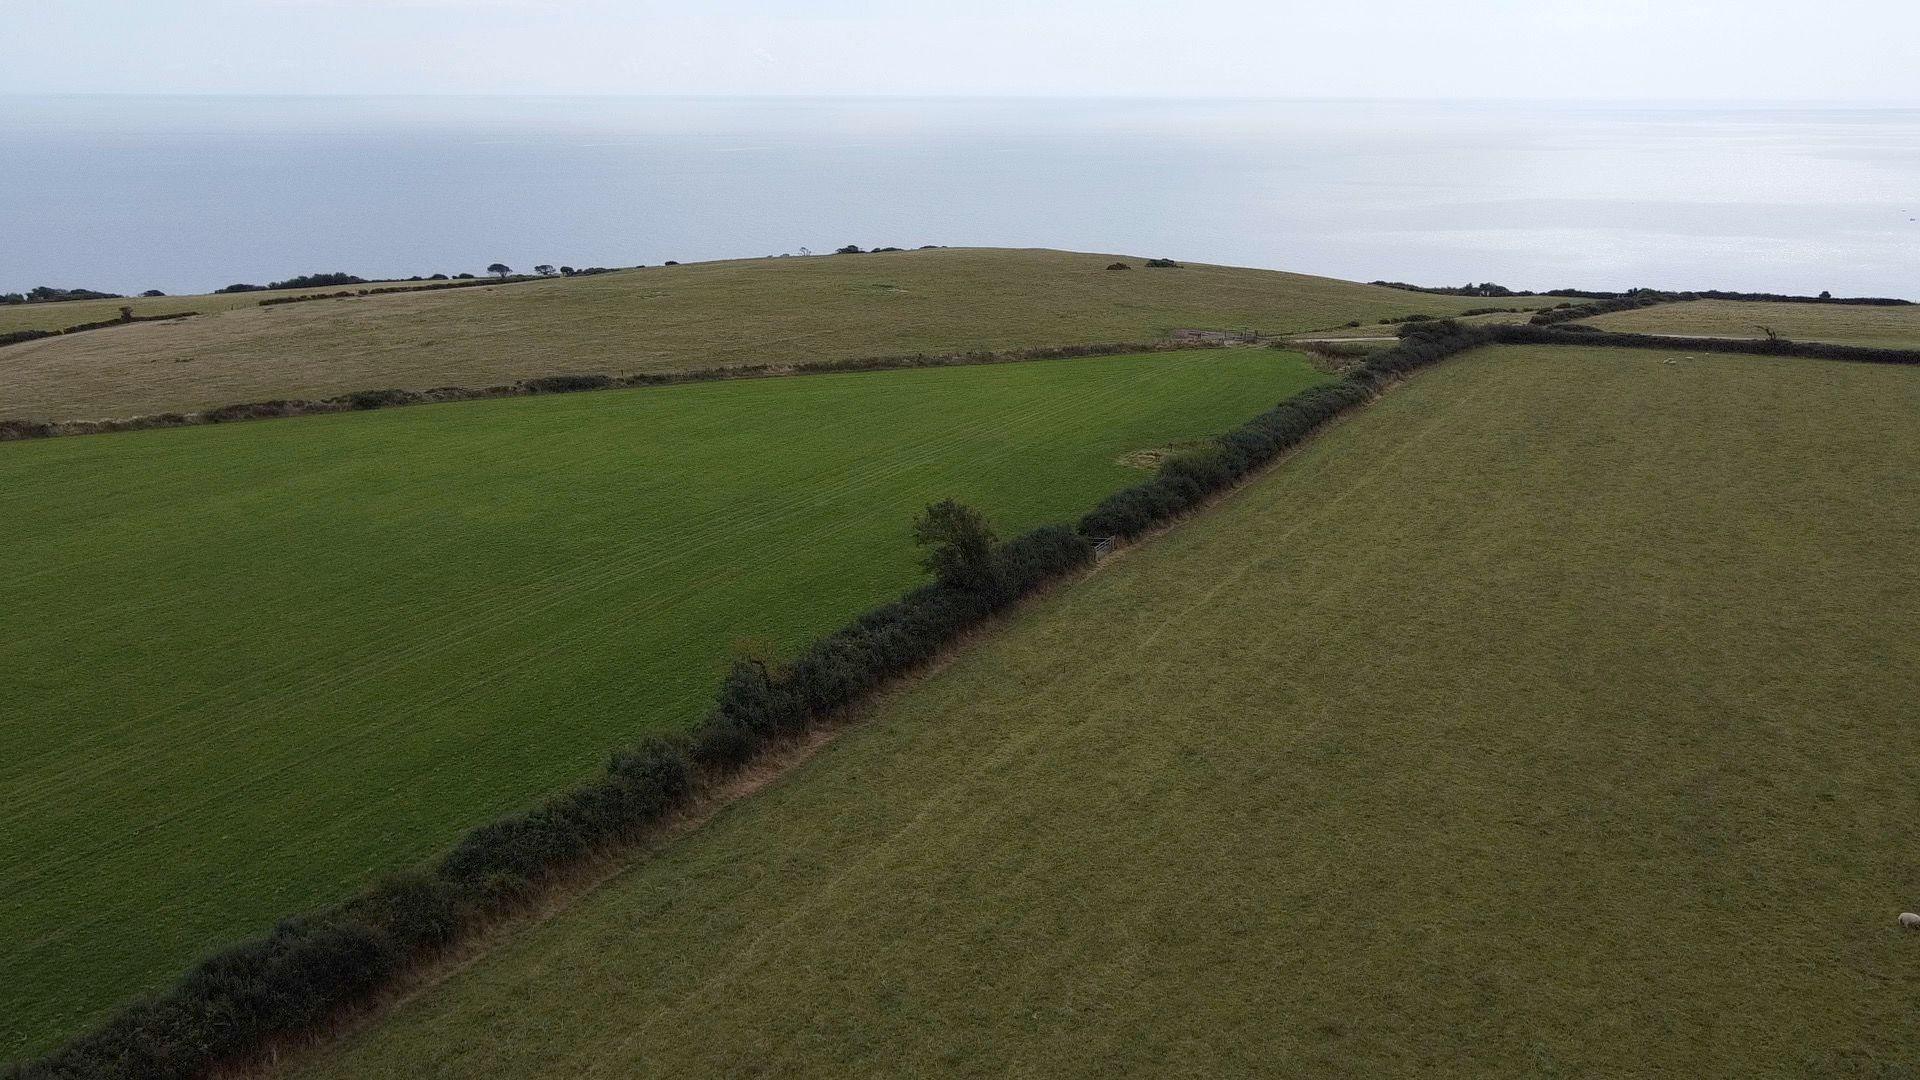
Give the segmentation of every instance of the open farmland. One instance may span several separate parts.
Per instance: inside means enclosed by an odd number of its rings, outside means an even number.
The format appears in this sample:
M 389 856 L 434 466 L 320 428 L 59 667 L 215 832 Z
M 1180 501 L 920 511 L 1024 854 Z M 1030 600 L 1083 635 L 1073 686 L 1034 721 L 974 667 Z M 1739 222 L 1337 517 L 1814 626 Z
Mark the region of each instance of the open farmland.
M 315 398 L 378 388 L 482 387 L 556 372 L 618 374 L 887 355 L 1157 340 L 1180 328 L 1236 328 L 1291 332 L 1412 313 L 1450 313 L 1486 303 L 1479 299 L 1427 295 L 1283 272 L 1199 265 L 1164 269 L 1106 270 L 1116 256 L 1037 250 L 943 249 L 865 255 L 704 263 L 490 287 L 317 301 L 262 308 L 253 303 L 186 321 L 142 324 L 0 348 L 0 418 L 69 419 L 115 417 L 283 398 Z M 197 298 L 177 298 L 171 310 L 204 309 Z
M 927 501 L 950 496 L 971 502 L 1008 532 L 1070 515 L 1141 475 L 1120 457 L 1220 431 L 1322 377 L 1299 356 L 1261 348 L 762 380 L 508 400 L 0 445 L 0 514 L 15 537 L 0 583 L 10 633 L 0 639 L 0 816 L 0 1057 L 40 1049 L 128 995 L 171 979 L 198 954 L 442 848 L 466 828 L 567 784 L 646 731 L 682 726 L 703 710 L 736 642 L 777 654 L 896 594 L 917 576 L 908 522 Z
M 1765 337 L 1762 326 L 1769 327 L 1781 336 L 1795 340 L 1890 348 L 1920 348 L 1920 305 L 1886 306 L 1700 300 L 1668 304 L 1607 314 L 1583 321 L 1610 331 L 1753 338 Z
M 1920 952 L 1892 919 L 1920 890 L 1910 744 L 1920 657 L 1920 371 L 1804 360 L 1722 355 L 1669 364 L 1664 352 L 1512 348 L 1481 351 L 1425 372 L 1202 517 L 1030 605 L 1003 633 L 882 703 L 808 763 L 557 915 L 529 928 L 298 1072 L 312 1078 L 962 1075 L 1909 1075 L 1920 1062 Z
M 431 282 L 370 282 L 358 285 L 156 297 L 134 296 L 110 299 L 0 305 L 0 334 L 21 330 L 61 330 L 71 326 L 117 318 L 123 306 L 132 308 L 135 315 L 144 317 L 193 311 L 205 314 L 258 307 L 262 299 L 334 293 L 342 290 L 367 289 L 390 286 L 412 288 Z

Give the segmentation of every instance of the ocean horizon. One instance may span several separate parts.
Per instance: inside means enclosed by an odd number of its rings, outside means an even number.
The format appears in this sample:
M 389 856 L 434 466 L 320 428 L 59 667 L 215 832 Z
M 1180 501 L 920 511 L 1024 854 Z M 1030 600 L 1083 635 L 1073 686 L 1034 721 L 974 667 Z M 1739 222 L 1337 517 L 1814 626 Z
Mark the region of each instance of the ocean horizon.
M 1898 106 L 1134 99 L 8 96 L 1 111 L 0 292 L 37 286 L 184 293 L 336 270 L 372 278 L 482 271 L 489 263 L 622 266 L 830 251 L 839 245 L 1057 247 L 1447 286 L 1483 280 L 1529 289 L 1653 287 L 1920 297 L 1920 109 Z

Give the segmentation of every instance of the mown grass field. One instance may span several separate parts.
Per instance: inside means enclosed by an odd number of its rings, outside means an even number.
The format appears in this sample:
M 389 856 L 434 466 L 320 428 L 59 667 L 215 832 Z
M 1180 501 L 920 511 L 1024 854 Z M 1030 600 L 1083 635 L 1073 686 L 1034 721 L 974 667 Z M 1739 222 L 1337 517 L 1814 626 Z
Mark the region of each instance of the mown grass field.
M 867 255 L 715 262 L 504 286 L 333 300 L 264 308 L 251 304 L 192 320 L 117 328 L 0 348 L 0 418 L 63 419 L 110 417 L 392 387 L 485 386 L 554 373 L 628 373 L 900 354 L 1156 340 L 1179 328 L 1246 328 L 1290 332 L 1415 312 L 1446 313 L 1485 303 L 1272 271 L 1195 265 L 1177 269 L 1108 269 L 1117 256 L 1035 250 L 945 249 Z
M 1796 340 L 1891 348 L 1920 348 L 1920 305 L 1887 307 L 1798 303 L 1747 302 L 1699 300 L 1612 313 L 1584 320 L 1605 330 L 1750 338 L 1764 337 L 1762 326 L 1770 327 L 1781 336 Z
M 41 1048 L 127 996 L 173 979 L 197 955 L 442 848 L 465 829 L 566 785 L 645 732 L 688 723 L 703 711 L 733 647 L 791 648 L 896 595 L 918 576 L 909 521 L 930 500 L 966 499 L 1008 531 L 1069 517 L 1142 474 L 1117 462 L 1125 454 L 1220 431 L 1321 378 L 1301 357 L 1261 348 L 821 376 L 532 398 L 0 445 L 0 516 L 17 539 L 0 574 L 0 672 L 0 1059 Z
M 981 1076 L 1897 1076 L 1920 1066 L 1920 938 L 1894 925 L 1920 898 L 1912 742 L 1920 653 L 1920 371 L 1726 355 L 1667 365 L 1663 352 L 1498 349 L 1428 370 L 1207 514 L 1042 599 L 945 669 L 890 697 L 807 764 L 293 1072 L 303 1078 L 976 1075 Z

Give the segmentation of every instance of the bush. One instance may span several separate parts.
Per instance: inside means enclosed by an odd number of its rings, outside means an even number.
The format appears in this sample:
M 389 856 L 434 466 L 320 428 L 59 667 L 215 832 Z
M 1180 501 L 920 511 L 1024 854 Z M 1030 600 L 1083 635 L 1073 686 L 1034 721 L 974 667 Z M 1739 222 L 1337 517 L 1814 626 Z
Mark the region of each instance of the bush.
M 1151 268 L 1181 268 L 1181 264 L 1173 260 L 1164 258 L 1154 258 L 1145 261 L 1144 266 Z
M 363 284 L 367 279 L 342 272 L 318 273 L 297 276 L 281 281 L 269 283 L 268 289 L 276 290 Z
M 1122 262 L 1112 262 L 1105 268 L 1110 271 L 1122 271 L 1131 269 L 1128 263 Z
M 985 591 L 997 588 L 993 532 L 984 519 L 976 510 L 950 499 L 927 506 L 913 524 L 914 543 L 927 550 L 920 565 L 942 583 L 960 589 Z

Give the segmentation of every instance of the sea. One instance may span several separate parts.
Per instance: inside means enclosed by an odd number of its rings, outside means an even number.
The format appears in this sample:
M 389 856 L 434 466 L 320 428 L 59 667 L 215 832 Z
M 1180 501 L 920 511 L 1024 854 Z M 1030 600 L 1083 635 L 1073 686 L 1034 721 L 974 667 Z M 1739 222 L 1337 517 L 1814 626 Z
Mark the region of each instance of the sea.
M 1252 100 L 770 99 L 443 97 L 82 97 L 0 97 L 0 293 L 37 286 L 187 292 L 333 270 L 374 278 L 481 271 L 490 263 L 613 266 L 830 251 L 843 245 L 1052 247 L 1442 285 L 1489 281 L 1525 288 L 1704 288 L 1920 298 L 1920 109 L 1751 105 Z

